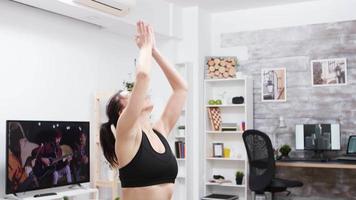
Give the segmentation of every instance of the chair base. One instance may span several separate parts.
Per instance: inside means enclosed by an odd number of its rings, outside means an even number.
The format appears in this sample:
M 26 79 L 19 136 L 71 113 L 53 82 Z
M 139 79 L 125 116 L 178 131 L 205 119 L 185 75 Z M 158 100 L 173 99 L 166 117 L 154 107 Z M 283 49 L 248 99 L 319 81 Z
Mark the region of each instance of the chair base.
M 256 194 L 256 193 L 252 191 L 251 196 L 252 197 L 251 200 L 270 200 L 274 199 L 271 197 L 273 196 L 271 192 L 264 192 L 264 194 Z

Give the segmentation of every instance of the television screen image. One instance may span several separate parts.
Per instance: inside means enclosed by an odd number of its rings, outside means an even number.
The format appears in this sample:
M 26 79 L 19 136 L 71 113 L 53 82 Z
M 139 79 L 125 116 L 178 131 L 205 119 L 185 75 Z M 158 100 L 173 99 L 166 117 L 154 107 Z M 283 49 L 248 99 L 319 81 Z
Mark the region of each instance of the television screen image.
M 6 157 L 6 194 L 16 193 L 34 190 L 82 183 L 90 181 L 89 162 L 90 157 L 89 150 L 89 122 L 42 121 L 16 121 L 12 120 L 6 122 L 6 144 L 7 148 Z
M 300 125 L 296 125 L 296 149 L 305 150 L 323 151 L 332 150 L 340 150 L 340 124 L 302 124 Z
M 331 149 L 331 125 L 329 124 L 321 124 L 313 125 L 309 124 L 304 126 L 304 148 L 307 149 L 312 149 L 312 150 L 316 149 L 327 150 Z

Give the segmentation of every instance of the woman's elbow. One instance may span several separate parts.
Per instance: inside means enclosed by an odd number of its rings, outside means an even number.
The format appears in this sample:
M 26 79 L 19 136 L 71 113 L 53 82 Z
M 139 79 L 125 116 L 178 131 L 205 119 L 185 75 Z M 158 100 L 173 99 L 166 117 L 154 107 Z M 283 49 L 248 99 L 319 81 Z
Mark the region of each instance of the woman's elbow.
M 186 81 L 182 81 L 184 82 L 181 84 L 180 90 L 183 92 L 187 93 L 188 91 L 188 85 Z
M 184 85 L 177 90 L 175 92 L 183 96 L 187 96 L 188 92 L 188 86 L 186 85 Z
M 185 83 L 183 89 L 187 94 L 188 92 L 189 88 L 188 90 L 188 85 L 189 84 Z

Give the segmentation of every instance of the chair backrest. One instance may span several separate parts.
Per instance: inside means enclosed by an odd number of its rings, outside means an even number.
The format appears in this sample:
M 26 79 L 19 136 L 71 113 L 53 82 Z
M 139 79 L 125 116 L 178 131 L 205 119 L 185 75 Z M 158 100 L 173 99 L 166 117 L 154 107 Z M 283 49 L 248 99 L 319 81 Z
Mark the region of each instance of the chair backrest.
M 252 191 L 259 192 L 263 192 L 268 185 L 269 185 L 274 177 L 275 173 L 275 165 L 274 154 L 270 138 L 264 133 L 260 131 L 256 130 L 248 130 L 243 133 L 243 138 L 248 157 L 250 173 L 249 171 L 249 186 Z

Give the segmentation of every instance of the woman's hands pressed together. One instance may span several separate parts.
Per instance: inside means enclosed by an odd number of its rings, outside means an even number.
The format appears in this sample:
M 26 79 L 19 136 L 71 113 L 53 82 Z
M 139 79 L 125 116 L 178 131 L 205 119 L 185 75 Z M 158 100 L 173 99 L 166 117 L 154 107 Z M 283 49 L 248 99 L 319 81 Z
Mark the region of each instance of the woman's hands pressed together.
M 151 49 L 151 51 L 153 47 L 155 42 L 153 30 L 151 26 L 147 24 L 146 24 L 142 21 L 138 21 L 137 24 L 137 34 L 135 39 L 136 43 L 139 48 L 140 49 L 144 48 Z

